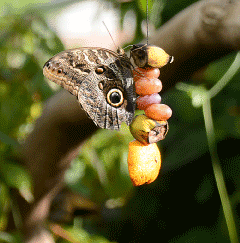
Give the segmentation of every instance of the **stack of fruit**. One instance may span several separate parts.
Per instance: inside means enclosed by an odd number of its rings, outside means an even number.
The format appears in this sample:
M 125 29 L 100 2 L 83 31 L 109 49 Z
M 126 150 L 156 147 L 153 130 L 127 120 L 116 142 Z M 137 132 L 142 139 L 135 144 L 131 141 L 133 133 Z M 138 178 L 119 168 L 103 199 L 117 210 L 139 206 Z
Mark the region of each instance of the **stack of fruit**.
M 131 49 L 131 54 L 135 62 L 138 67 L 134 70 L 133 75 L 135 83 L 135 90 L 138 95 L 136 102 L 137 108 L 140 110 L 144 110 L 145 115 L 136 116 L 130 126 L 130 130 L 135 140 L 129 143 L 128 165 L 130 178 L 131 178 L 133 185 L 138 186 L 144 184 L 148 184 L 154 181 L 158 176 L 161 165 L 161 157 L 159 149 L 155 142 L 164 139 L 168 130 L 168 125 L 167 120 L 172 116 L 172 111 L 170 107 L 164 104 L 161 104 L 161 97 L 158 93 L 162 90 L 162 83 L 158 78 L 160 74 L 160 68 L 168 63 L 173 61 L 173 58 L 167 54 L 164 50 L 158 47 L 150 45 L 136 45 Z

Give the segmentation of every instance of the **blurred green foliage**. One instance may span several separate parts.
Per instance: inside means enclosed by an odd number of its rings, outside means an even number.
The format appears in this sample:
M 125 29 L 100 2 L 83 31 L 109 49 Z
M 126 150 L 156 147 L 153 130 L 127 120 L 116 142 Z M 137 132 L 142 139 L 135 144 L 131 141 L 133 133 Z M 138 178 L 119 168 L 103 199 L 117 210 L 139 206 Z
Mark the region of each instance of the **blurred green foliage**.
M 0 138 L 0 234 L 0 242 L 20 242 L 18 233 L 5 233 L 9 215 L 12 208 L 12 200 L 9 188 L 16 188 L 27 200 L 31 200 L 31 179 L 27 172 L 18 159 L 18 149 L 25 137 L 30 133 L 35 121 L 41 114 L 41 109 L 44 101 L 51 96 L 54 92 L 43 77 L 42 72 L 42 66 L 50 57 L 64 49 L 60 40 L 48 27 L 43 16 L 43 8 L 30 9 L 26 3 L 22 2 L 23 9 L 8 10 L 7 6 L 0 18 Z M 127 157 L 128 143 L 132 138 L 126 126 L 122 126 L 121 132 L 100 130 L 90 139 L 86 142 L 80 155 L 72 164 L 72 166 L 66 174 L 66 182 L 70 188 L 96 202 L 99 206 L 111 209 L 121 209 L 127 204 L 129 196 L 135 193 L 128 175 L 127 164 Z M 208 151 L 206 135 L 201 107 L 194 106 L 192 94 L 186 92 L 180 89 L 171 89 L 162 97 L 162 101 L 171 107 L 174 114 L 169 123 L 170 129 L 167 138 L 159 144 L 164 159 L 160 176 L 184 168 L 189 163 L 198 161 L 206 155 Z M 238 71 L 231 81 L 212 101 L 213 118 L 218 143 L 228 138 L 240 139 L 240 114 L 239 107 L 240 75 Z M 229 242 L 228 237 L 222 237 L 226 229 L 225 222 L 220 209 L 214 230 L 204 226 L 192 226 L 177 236 L 173 234 L 171 242 Z M 64 229 L 74 238 L 80 242 L 110 242 L 104 237 L 106 230 L 93 230 L 95 222 L 88 219 L 81 221 L 81 217 L 76 216 L 70 224 L 63 225 Z M 183 1 L 179 0 L 165 1 L 149 1 L 149 19 L 157 27 L 195 1 Z M 240 222 L 237 210 L 240 199 L 240 158 L 238 154 L 228 154 L 228 146 L 225 151 L 226 155 L 222 162 L 228 168 L 224 170 L 226 179 L 234 185 L 231 191 L 231 198 L 238 227 Z M 200 78 L 194 78 L 188 82 L 202 83 L 198 86 L 192 86 L 195 92 L 201 93 L 202 89 L 210 89 L 224 74 L 233 61 L 235 53 L 209 65 Z M 133 11 L 136 17 L 137 25 L 133 42 L 139 42 L 143 37 L 141 25 L 146 19 L 146 1 L 142 0 L 119 2 L 113 1 L 120 10 L 122 24 L 127 11 Z M 213 196 L 214 184 L 209 176 L 205 175 L 194 191 L 197 203 L 202 204 L 209 198 Z M 146 223 L 150 219 L 151 215 L 156 213 L 159 202 L 153 199 L 151 203 L 142 205 L 138 200 L 134 207 L 138 210 L 146 211 Z M 160 190 L 168 190 L 167 179 L 164 186 L 157 181 L 148 187 L 149 191 L 156 187 Z M 59 238 L 57 242 L 69 242 Z M 169 200 L 179 200 L 172 196 Z M 91 229 L 87 230 L 83 226 L 87 226 Z M 131 214 L 131 211 L 127 211 L 126 215 Z M 212 239 L 213 231 L 216 237 Z
M 3 231 L 7 225 L 9 213 L 11 209 L 12 201 L 9 189 L 14 188 L 18 190 L 27 200 L 31 200 L 31 178 L 25 169 L 21 164 L 18 157 L 18 150 L 24 138 L 28 135 L 32 128 L 34 121 L 40 116 L 41 112 L 42 102 L 51 96 L 53 92 L 51 88 L 45 83 L 42 73 L 42 67 L 45 61 L 57 52 L 63 50 L 63 45 L 57 36 L 50 30 L 42 16 L 36 11 L 27 10 L 26 12 L 18 14 L 9 9 L 9 12 L 4 14 L 0 17 L 0 26 L 1 30 L 0 37 L 0 142 L 0 198 L 1 204 L 0 227 Z M 10 238 L 3 234 L 0 234 L 0 238 L 4 242 L 14 242 Z

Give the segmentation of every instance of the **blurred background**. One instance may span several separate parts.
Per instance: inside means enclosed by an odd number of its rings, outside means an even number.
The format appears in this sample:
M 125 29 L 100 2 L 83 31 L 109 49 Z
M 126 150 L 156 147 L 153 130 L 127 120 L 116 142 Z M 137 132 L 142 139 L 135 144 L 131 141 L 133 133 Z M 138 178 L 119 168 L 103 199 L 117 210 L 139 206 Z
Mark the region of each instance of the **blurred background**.
M 208 146 L 202 106 L 202 100 L 206 91 L 219 82 L 235 59 L 237 53 L 233 53 L 212 63 L 191 78 L 182 82 L 162 95 L 162 101 L 173 109 L 173 116 L 169 121 L 170 129 L 166 139 L 158 144 L 162 154 L 162 167 L 158 179 L 150 185 L 133 188 L 128 173 L 127 163 L 128 143 L 133 139 L 127 127 L 123 125 L 120 132 L 103 130 L 99 130 L 84 143 L 82 151 L 72 163 L 65 176 L 66 188 L 59 193 L 52 205 L 49 219 L 50 231 L 57 242 L 144 242 L 154 239 L 155 242 L 230 242 L 227 228 L 214 176 L 211 157 Z M 8 231 L 8 221 L 13 217 L 16 223 L 18 216 L 17 207 L 11 194 L 11 189 L 15 188 L 28 202 L 32 200 L 32 181 L 27 169 L 23 167 L 18 158 L 19 148 L 34 127 L 36 119 L 41 116 L 44 102 L 61 89 L 43 77 L 42 67 L 49 58 L 63 50 L 83 46 L 97 46 L 115 50 L 115 45 L 122 46 L 140 42 L 146 35 L 146 0 L 122 1 L 88 1 L 9 0 L 0 3 L 0 167 L 0 242 L 22 242 L 19 230 Z M 240 232 L 240 155 L 239 151 L 240 141 L 240 110 L 239 106 L 240 74 L 236 68 L 229 82 L 211 101 L 212 112 L 215 129 L 218 156 L 232 207 L 238 235 Z M 196 1 L 173 0 L 169 1 L 149 1 L 150 35 L 176 14 Z M 114 44 L 102 22 L 106 24 L 115 42 Z

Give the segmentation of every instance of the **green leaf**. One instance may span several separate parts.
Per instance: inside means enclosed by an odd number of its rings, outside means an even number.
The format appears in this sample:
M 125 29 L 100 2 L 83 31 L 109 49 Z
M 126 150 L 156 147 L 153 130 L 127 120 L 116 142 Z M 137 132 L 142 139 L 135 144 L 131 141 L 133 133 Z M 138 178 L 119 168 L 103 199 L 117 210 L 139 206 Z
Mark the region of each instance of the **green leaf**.
M 20 145 L 17 141 L 6 134 L 0 131 L 0 141 L 8 145 L 12 146 L 16 148 L 20 147 Z
M 15 239 L 12 234 L 5 232 L 0 232 L 0 241 L 3 242 L 7 242 L 12 243 L 16 242 Z
M 0 164 L 0 178 L 10 187 L 17 188 L 26 199 L 28 200 L 29 197 L 31 193 L 31 178 L 29 174 L 23 167 L 15 163 L 10 162 L 7 162 Z
M 147 11 L 147 5 L 148 7 L 148 13 L 150 13 L 152 9 L 153 3 L 153 1 L 151 0 L 145 1 L 147 0 L 137 0 L 138 6 L 139 8 L 146 17 Z

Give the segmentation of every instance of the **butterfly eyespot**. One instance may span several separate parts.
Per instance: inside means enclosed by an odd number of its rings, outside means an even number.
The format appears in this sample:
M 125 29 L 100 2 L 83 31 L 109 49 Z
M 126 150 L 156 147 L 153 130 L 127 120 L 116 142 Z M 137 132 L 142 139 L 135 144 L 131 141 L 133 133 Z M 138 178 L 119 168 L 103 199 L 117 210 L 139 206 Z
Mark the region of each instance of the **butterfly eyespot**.
M 105 70 L 105 68 L 103 67 L 97 67 L 95 71 L 97 74 L 102 74 Z
M 124 100 L 122 91 L 118 89 L 112 89 L 108 92 L 107 96 L 107 100 L 109 104 L 115 107 L 118 107 L 122 105 Z

